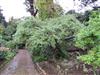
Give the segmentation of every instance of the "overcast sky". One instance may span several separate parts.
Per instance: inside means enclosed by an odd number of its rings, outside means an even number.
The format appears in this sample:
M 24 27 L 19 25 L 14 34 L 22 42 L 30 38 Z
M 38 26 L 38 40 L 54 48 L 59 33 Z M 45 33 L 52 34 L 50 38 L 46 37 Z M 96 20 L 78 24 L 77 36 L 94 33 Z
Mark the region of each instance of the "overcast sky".
M 0 6 L 2 7 L 4 16 L 6 17 L 6 21 L 7 20 L 11 17 L 13 16 L 15 18 L 19 18 L 24 16 L 28 16 L 31 14 L 27 12 L 26 13 L 25 5 L 23 4 L 25 0 L 0 0 Z M 67 11 L 71 9 L 76 9 L 79 7 L 75 6 L 77 7 L 74 7 L 75 3 L 74 5 L 73 0 L 57 0 L 55 1 L 59 1 L 58 2 L 63 8 L 63 9 Z M 79 5 L 79 1 L 78 3 L 75 4 L 78 5 Z M 99 4 L 100 4 L 100 3 L 99 2 Z M 84 11 L 84 10 L 83 9 L 83 11 Z M 100 0 L 99 0 L 99 1 L 100 1 Z
M 24 3 L 23 5 L 24 0 L 0 0 L 0 5 L 3 10 L 4 17 L 5 15 L 7 20 L 11 17 L 13 16 L 15 18 L 19 18 L 25 16 L 29 16 L 30 14 L 31 13 L 27 13 L 25 7 Z

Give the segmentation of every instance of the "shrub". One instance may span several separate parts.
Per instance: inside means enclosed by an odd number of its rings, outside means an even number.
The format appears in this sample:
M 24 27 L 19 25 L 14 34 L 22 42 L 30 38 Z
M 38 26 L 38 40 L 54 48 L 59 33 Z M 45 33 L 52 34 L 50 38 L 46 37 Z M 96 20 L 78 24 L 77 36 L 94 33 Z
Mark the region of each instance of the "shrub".
M 25 44 L 25 46 L 29 49 L 33 56 L 33 59 L 37 61 L 46 60 L 52 58 L 62 58 L 67 57 L 67 48 L 69 44 L 70 46 L 69 41 L 65 41 L 65 37 L 67 37 L 75 35 L 79 28 L 81 28 L 81 25 L 79 21 L 72 15 L 66 15 L 68 16 L 57 17 L 59 18 L 50 19 L 43 21 L 41 21 L 37 19 L 31 18 L 33 17 L 24 18 L 17 26 L 17 30 L 13 37 L 13 40 L 12 40 L 16 45 L 17 46 Z M 72 42 L 74 43 L 73 40 Z
M 29 18 L 29 17 L 26 18 L 25 18 L 17 25 L 17 29 L 16 33 L 12 36 L 14 37 L 13 40 L 17 45 L 20 44 L 26 44 L 27 39 L 34 34 L 35 30 L 40 26 L 38 25 L 42 23 L 37 22 L 37 20 L 32 17 Z
M 7 46 L 9 42 L 10 45 L 9 40 L 11 42 L 13 35 L 14 33 L 15 35 L 16 29 L 17 24 L 21 21 L 20 20 L 14 19 L 12 19 L 12 20 L 8 22 L 8 25 L 5 29 L 2 25 L 0 28 L 0 42 L 1 46 Z
M 100 13 L 95 11 L 91 13 L 93 14 L 90 16 L 90 19 L 88 23 L 90 25 L 83 27 L 85 28 L 80 29 L 79 33 L 77 35 L 76 42 L 76 46 L 77 46 L 84 49 L 88 50 L 88 54 L 80 56 L 79 59 L 83 61 L 87 64 L 89 64 L 93 66 L 95 68 L 100 67 Z
M 15 54 L 15 52 L 13 51 L 0 51 L 0 59 L 5 60 L 10 60 Z
M 80 22 L 76 20 L 76 18 L 71 15 L 66 15 L 68 16 L 64 16 L 57 18 L 46 20 L 44 24 L 43 22 L 43 25 L 36 30 L 35 31 L 33 35 L 27 40 L 27 46 L 29 49 L 30 50 L 31 50 L 34 56 L 38 56 L 38 58 L 44 57 L 44 61 L 46 59 L 54 58 L 52 57 L 60 58 L 58 57 L 62 58 L 67 57 L 67 48 L 69 44 L 69 43 L 67 40 L 65 43 L 65 37 L 67 37 L 75 35 L 79 28 L 81 28 L 81 26 Z

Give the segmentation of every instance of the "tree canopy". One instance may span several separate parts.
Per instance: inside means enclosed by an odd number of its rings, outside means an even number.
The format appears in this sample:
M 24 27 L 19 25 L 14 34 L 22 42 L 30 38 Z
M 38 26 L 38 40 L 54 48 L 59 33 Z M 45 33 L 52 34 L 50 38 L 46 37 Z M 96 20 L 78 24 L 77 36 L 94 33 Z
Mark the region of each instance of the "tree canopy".
M 0 7 L 0 23 L 6 27 L 7 27 L 7 23 L 4 16 L 3 15 L 2 11 L 3 11 Z

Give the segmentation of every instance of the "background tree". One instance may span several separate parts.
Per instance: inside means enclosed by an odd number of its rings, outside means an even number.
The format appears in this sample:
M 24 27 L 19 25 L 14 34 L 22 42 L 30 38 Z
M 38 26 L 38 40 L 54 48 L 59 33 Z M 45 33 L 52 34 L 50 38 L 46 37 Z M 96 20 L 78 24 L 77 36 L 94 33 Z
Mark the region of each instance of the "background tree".
M 33 4 L 34 4 L 34 0 L 25 0 L 25 3 L 24 3 L 27 7 L 27 11 L 29 11 L 30 12 L 32 16 L 36 16 L 38 10 L 35 8 Z
M 87 54 L 83 55 L 80 56 L 79 59 L 84 62 L 86 63 L 84 64 L 88 64 L 93 66 L 95 72 L 96 68 L 100 68 L 100 16 L 99 18 L 100 14 L 98 11 L 92 11 L 90 17 L 89 16 L 88 26 L 84 26 L 83 28 L 79 30 L 78 34 L 76 36 L 76 46 L 77 46 L 87 51 Z M 95 74 L 95 73 L 94 71 L 94 75 L 97 75 L 99 74 Z
M 43 20 L 47 18 L 51 18 L 59 16 L 57 11 L 55 7 L 55 5 L 53 1 L 54 0 L 37 0 L 36 3 L 36 7 L 38 7 L 39 11 L 39 17 Z
M 27 10 L 32 14 L 30 15 L 36 16 L 37 12 L 38 13 L 40 14 L 38 15 L 40 19 L 45 20 L 43 19 L 56 17 L 62 14 L 63 13 L 62 9 L 59 5 L 55 4 L 54 4 L 53 0 L 26 0 L 25 3 L 26 7 L 27 5 Z M 38 10 L 39 10 L 39 11 L 38 12 Z
M 7 27 L 7 23 L 4 16 L 3 15 L 2 11 L 3 11 L 0 7 L 0 23 L 6 27 Z
M 80 4 L 86 6 L 97 1 L 99 0 L 97 0 L 77 0 L 80 1 L 82 3 Z M 78 1 L 75 0 L 72 1 Z

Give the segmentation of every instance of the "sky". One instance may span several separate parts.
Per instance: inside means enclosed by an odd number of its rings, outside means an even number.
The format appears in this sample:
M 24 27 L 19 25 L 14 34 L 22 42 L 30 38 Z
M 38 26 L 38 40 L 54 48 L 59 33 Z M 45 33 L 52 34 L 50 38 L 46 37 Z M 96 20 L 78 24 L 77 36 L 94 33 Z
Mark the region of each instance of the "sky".
M 24 0 L 0 0 L 0 5 L 3 10 L 3 12 L 2 10 L 3 14 L 6 18 L 6 20 L 10 20 L 8 19 L 13 16 L 15 18 L 19 18 L 25 16 L 30 16 L 30 13 L 26 12 L 26 9 L 24 3 L 23 5 Z
M 79 7 L 81 3 L 79 0 L 76 0 L 75 2 L 72 0 L 54 0 L 56 1 L 62 6 L 65 11 L 66 12 L 70 10 L 74 10 L 73 9 L 77 12 L 85 13 L 83 12 L 85 11 L 94 9 L 91 7 L 93 4 L 88 5 L 87 7 L 83 7 L 83 9 L 82 9 Z M 98 2 L 95 2 L 96 5 L 100 6 L 100 0 L 96 1 Z M 80 11 L 80 9 L 81 9 L 81 10 Z
M 24 4 L 23 4 L 25 0 L 0 0 L 0 5 L 3 10 L 3 14 L 6 18 L 6 20 L 10 20 L 8 19 L 13 16 L 15 18 L 19 18 L 25 16 L 30 16 L 30 13 L 26 12 L 26 8 Z M 63 8 L 66 12 L 71 9 L 77 9 L 79 4 L 81 3 L 77 1 L 79 0 L 76 1 L 78 2 L 74 3 L 73 0 L 54 0 L 56 1 L 62 6 L 60 7 L 64 7 Z M 85 9 L 81 10 L 83 11 L 87 9 L 86 7 Z M 89 6 L 88 9 L 91 9 Z M 99 4 L 100 4 L 100 0 L 99 0 Z M 78 9 L 77 11 L 79 11 Z
M 62 6 L 64 10 L 69 11 L 67 10 L 73 9 L 74 4 L 73 1 L 74 0 L 54 0 L 56 1 Z

